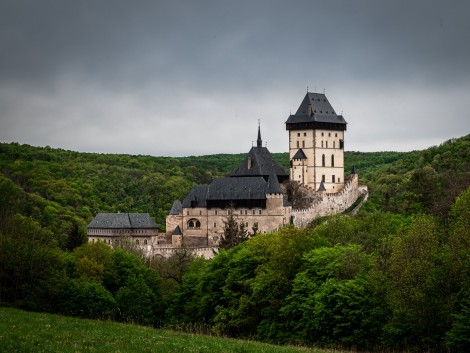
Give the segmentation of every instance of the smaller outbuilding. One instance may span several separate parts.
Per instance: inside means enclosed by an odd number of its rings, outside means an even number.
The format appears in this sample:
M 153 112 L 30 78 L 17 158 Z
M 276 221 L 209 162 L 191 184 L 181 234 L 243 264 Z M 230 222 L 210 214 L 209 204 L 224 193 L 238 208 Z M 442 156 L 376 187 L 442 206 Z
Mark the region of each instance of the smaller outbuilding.
M 158 226 L 148 213 L 98 213 L 95 217 L 87 226 L 87 231 L 90 242 L 102 241 L 114 247 L 120 240 L 127 240 L 146 251 L 150 251 L 154 242 L 157 242 L 158 234 Z

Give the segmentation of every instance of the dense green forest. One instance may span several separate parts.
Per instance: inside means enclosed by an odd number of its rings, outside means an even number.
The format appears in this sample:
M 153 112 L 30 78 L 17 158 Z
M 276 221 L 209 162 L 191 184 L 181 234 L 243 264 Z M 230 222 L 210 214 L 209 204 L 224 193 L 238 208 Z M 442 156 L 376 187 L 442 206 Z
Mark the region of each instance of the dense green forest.
M 250 338 L 269 342 L 363 349 L 400 349 L 469 351 L 470 345 L 470 135 L 424 150 L 405 153 L 391 152 L 364 153 L 345 152 L 346 172 L 355 164 L 362 184 L 368 184 L 370 197 L 356 217 L 332 216 L 317 220 L 305 229 L 286 228 L 272 234 L 260 234 L 229 250 L 222 250 L 211 260 L 194 259 L 186 253 L 167 260 L 147 260 L 124 249 L 112 249 L 101 243 L 80 245 L 85 241 L 84 228 L 96 213 L 105 211 L 148 212 L 162 225 L 174 199 L 181 199 L 193 185 L 210 182 L 213 178 L 228 175 L 245 155 L 219 155 L 181 158 L 117 155 L 89 154 L 17 144 L 0 144 L 0 302 L 22 308 L 90 318 L 108 319 L 167 327 L 197 327 L 204 331 L 233 337 Z M 286 167 L 288 154 L 276 154 L 275 158 Z

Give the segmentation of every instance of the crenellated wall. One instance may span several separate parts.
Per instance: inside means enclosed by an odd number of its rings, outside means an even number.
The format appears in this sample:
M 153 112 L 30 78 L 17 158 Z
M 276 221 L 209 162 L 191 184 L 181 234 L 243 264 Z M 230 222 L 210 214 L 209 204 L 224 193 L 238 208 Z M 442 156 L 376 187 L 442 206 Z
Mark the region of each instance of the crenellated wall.
M 349 207 L 355 202 L 359 195 L 358 174 L 352 174 L 345 182 L 343 189 L 336 193 L 317 192 L 321 197 L 318 201 L 314 202 L 311 207 L 304 209 L 292 210 L 291 213 L 294 225 L 298 227 L 305 227 L 313 220 L 318 217 L 324 216 L 336 213 L 341 213 Z

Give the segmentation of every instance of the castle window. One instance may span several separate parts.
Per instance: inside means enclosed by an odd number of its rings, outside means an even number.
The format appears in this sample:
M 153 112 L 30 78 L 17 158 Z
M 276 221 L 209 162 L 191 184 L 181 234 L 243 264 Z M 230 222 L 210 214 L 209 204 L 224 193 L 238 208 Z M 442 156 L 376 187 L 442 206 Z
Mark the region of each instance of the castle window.
M 331 166 L 334 167 L 334 155 L 332 155 L 331 158 Z
M 331 137 L 331 133 L 328 133 L 328 137 Z
M 254 216 L 256 211 L 255 212 L 254 208 L 252 212 L 253 214 Z
M 297 133 L 297 136 L 300 137 L 300 133 Z
M 202 211 L 200 209 L 199 214 L 200 215 L 202 215 Z
M 338 178 L 338 184 L 340 182 L 340 178 Z
M 297 142 L 297 148 L 299 148 L 300 147 L 299 142 L 298 140 Z
M 325 156 L 323 153 L 322 158 L 322 167 L 325 167 Z
M 322 182 L 325 182 L 325 175 L 322 175 Z
M 201 224 L 200 221 L 199 221 L 195 219 L 190 219 L 187 224 L 187 228 L 190 229 L 200 229 Z
M 335 175 L 332 175 L 332 183 L 335 183 Z
M 324 141 L 321 141 L 321 146 L 323 149 L 324 145 Z
M 216 226 L 216 222 L 214 222 L 214 229 Z
M 344 147 L 344 142 L 341 138 L 339 141 L 340 143 L 340 147 L 338 148 L 343 149 Z
M 337 148 L 335 146 L 335 141 L 333 141 L 333 148 Z
M 139 244 L 139 240 L 137 239 L 136 238 L 135 242 L 138 246 Z
M 261 215 L 262 214 L 262 210 L 259 210 L 259 214 Z
M 304 133 L 304 137 L 307 136 L 307 133 Z
M 328 148 L 328 141 L 326 141 L 326 148 Z
M 324 135 L 323 131 L 321 134 L 322 138 Z
M 144 245 L 147 245 L 147 241 L 148 240 L 144 239 Z
M 337 133 L 335 133 L 335 137 L 337 137 Z
M 215 210 L 215 215 L 217 215 L 217 210 Z
M 305 141 L 302 141 L 302 147 L 305 148 Z

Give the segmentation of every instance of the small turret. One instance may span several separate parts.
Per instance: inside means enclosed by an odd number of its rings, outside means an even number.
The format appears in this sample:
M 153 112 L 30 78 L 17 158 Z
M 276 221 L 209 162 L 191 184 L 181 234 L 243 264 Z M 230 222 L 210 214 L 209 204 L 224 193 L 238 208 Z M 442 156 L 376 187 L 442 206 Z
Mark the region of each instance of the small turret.
M 352 167 L 351 175 L 352 174 L 357 174 L 356 169 L 354 164 Z

